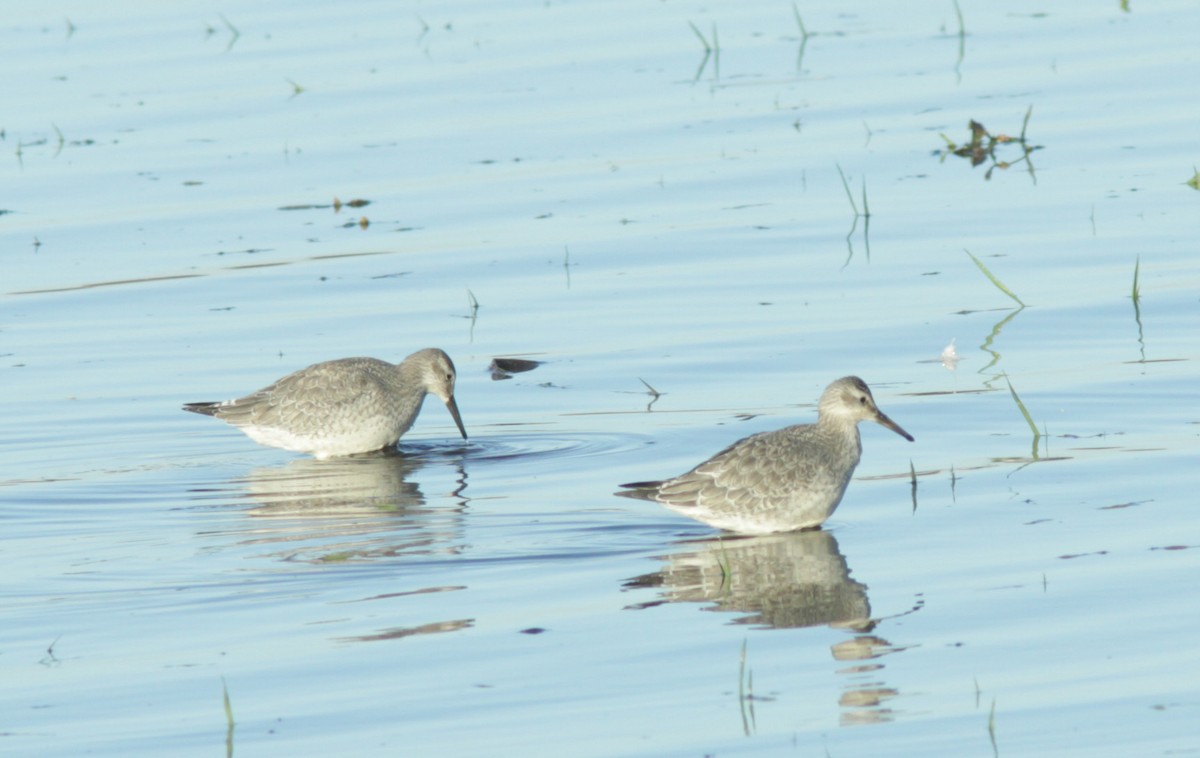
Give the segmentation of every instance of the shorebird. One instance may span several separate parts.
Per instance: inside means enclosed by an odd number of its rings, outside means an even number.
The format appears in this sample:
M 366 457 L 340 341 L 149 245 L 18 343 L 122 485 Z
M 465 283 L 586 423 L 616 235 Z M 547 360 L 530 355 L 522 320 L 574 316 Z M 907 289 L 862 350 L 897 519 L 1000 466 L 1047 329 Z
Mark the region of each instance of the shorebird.
M 440 349 L 429 348 L 413 353 L 397 364 L 366 357 L 347 358 L 318 363 L 285 376 L 268 386 L 243 397 L 222 402 L 186 403 L 183 410 L 214 416 L 234 426 L 261 444 L 314 455 L 319 459 L 370 452 L 393 446 L 415 421 L 427 393 L 435 395 L 445 403 L 463 439 L 467 437 L 454 396 L 456 373 L 450 357 Z
M 859 377 L 849 376 L 834 381 L 824 391 L 819 401 L 817 422 L 756 434 L 738 441 L 686 473 L 667 480 L 628 483 L 618 495 L 656 501 L 670 509 L 721 529 L 748 534 L 760 534 L 814 528 L 823 523 L 839 505 L 862 452 L 858 422 L 873 420 L 912 442 L 914 438 L 877 408 L 869 388 Z

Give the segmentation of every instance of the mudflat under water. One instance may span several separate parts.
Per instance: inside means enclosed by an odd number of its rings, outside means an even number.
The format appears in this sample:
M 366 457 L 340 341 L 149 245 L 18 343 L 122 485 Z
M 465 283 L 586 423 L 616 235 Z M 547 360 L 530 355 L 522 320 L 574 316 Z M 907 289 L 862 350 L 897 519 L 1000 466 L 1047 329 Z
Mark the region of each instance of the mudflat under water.
M 1199 750 L 1200 656 L 1186 641 L 1200 616 L 1191 596 L 1198 566 L 1200 266 L 1195 258 L 1196 8 L 1185 2 L 1077 7 L 959 2 L 915 11 L 880 3 L 413 5 L 353 2 L 215 10 L 195 2 L 105 9 L 79 2 L 14 10 L 0 26 L 7 81 L 0 149 L 0 367 L 5 389 L 0 424 L 0 751 L 7 755 L 525 754 L 530 755 L 1174 755 Z M 678 474 L 741 436 L 814 418 L 814 401 L 829 380 L 853 372 L 916 443 L 864 426 L 864 459 L 841 507 L 822 531 L 741 540 L 613 491 L 619 482 Z M 440 404 L 431 401 L 398 453 L 324 462 L 258 446 L 227 425 L 179 411 L 181 402 L 232 398 L 315 361 L 358 354 L 396 360 L 423 346 L 443 347 L 457 362 L 465 444 Z M 489 367 L 497 355 L 539 360 L 535 370 L 495 379 Z

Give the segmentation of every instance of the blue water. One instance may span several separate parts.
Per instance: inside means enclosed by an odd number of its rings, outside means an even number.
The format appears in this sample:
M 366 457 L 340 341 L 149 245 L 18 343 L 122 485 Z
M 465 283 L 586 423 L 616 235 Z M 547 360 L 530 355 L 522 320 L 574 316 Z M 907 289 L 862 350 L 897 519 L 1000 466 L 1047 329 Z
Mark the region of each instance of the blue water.
M 1197 10 L 1187 3 L 1059 8 L 962 2 L 963 38 L 952 5 L 912 10 L 876 3 L 800 6 L 806 42 L 788 4 L 699 5 L 610 3 L 434 6 L 355 2 L 214 10 L 202 4 L 12 9 L 0 31 L 7 81 L 0 231 L 0 450 L 0 751 L 7 755 L 506 754 L 1150 755 L 1195 752 L 1199 658 L 1185 642 L 1200 618 L 1188 600 L 1197 566 L 1197 284 L 1194 169 Z M 744 435 L 812 419 L 821 388 L 855 372 L 916 442 L 865 426 L 863 460 L 844 502 L 822 533 L 735 540 L 652 504 L 611 496 L 618 483 L 679 473 Z M 181 402 L 237 396 L 314 361 L 360 354 L 396 360 L 421 347 L 440 346 L 455 358 L 466 444 L 434 401 L 394 455 L 321 462 L 256 445 L 231 427 L 179 411 Z M 1028 111 L 1027 147 L 1005 142 L 979 167 L 944 150 L 969 140 L 968 121 L 1017 137 Z M 542 360 L 536 370 L 494 382 L 493 356 Z M 961 360 L 951 372 L 936 359 L 952 339 Z M 996 287 L 965 252 L 975 255 L 1026 307 Z

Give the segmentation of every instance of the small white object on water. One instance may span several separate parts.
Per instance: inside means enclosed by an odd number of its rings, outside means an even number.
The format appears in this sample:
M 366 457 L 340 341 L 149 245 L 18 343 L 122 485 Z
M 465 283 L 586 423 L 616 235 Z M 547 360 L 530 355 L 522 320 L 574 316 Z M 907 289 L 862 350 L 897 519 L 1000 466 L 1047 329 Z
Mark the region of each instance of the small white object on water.
M 939 358 L 944 368 L 950 371 L 955 371 L 958 363 L 961 360 L 956 351 L 955 344 L 955 338 L 952 338 L 949 344 L 943 350 Z

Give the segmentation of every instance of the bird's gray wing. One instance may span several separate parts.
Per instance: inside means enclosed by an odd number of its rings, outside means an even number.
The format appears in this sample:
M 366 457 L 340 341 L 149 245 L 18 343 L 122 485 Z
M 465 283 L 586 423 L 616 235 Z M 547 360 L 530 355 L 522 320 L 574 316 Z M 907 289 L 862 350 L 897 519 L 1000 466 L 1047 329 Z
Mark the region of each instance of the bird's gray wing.
M 806 485 L 808 467 L 796 465 L 796 435 L 788 428 L 756 434 L 740 440 L 684 474 L 666 481 L 660 486 L 657 499 L 662 503 L 681 508 L 690 506 L 736 508 L 740 505 L 754 504 L 758 507 L 783 504 L 793 491 Z
M 354 419 L 358 417 L 357 408 L 377 407 L 386 401 L 386 393 L 377 367 L 360 359 L 344 359 L 314 365 L 288 375 L 268 386 L 246 396 L 221 405 L 219 412 L 221 418 L 234 425 L 250 425 L 299 429 L 318 424 L 327 419 Z

